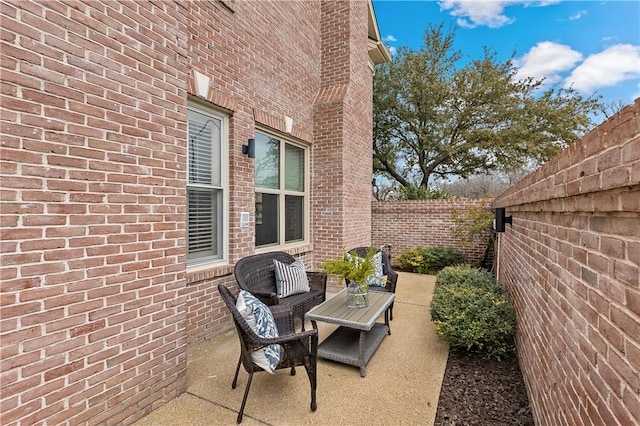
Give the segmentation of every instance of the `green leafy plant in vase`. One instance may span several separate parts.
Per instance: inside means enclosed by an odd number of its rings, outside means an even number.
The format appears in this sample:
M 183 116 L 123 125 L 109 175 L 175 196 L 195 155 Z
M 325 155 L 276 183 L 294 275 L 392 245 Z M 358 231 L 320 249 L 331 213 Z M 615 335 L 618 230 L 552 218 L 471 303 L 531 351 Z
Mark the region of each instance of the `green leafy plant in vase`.
M 365 258 L 345 252 L 344 256 L 339 259 L 331 259 L 321 263 L 320 268 L 326 273 L 332 275 L 338 275 L 347 282 L 347 306 L 357 308 L 368 307 L 368 285 L 367 278 L 375 273 L 375 268 L 373 262 L 373 258 L 376 252 L 375 247 L 368 250 Z

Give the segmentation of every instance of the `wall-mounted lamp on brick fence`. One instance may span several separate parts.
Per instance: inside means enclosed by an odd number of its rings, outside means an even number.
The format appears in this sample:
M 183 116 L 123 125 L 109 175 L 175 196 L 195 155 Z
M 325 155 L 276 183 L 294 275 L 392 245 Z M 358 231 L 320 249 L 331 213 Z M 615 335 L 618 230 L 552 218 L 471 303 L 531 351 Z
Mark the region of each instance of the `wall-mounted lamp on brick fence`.
M 495 216 L 494 227 L 497 232 L 505 232 L 505 227 L 506 223 L 512 224 L 512 216 L 506 216 L 505 208 L 495 208 Z
M 252 139 L 248 139 L 248 143 L 242 146 L 242 153 L 248 156 L 248 158 L 254 159 L 255 157 L 255 139 L 251 138 Z

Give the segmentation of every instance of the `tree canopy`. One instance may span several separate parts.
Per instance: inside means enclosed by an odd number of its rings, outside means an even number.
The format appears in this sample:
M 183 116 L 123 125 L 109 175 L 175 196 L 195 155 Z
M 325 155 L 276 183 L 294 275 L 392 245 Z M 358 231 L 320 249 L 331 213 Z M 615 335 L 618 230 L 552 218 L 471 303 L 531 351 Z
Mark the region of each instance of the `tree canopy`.
M 405 187 L 415 186 L 428 188 L 438 178 L 455 176 L 465 178 L 471 175 L 519 169 L 533 162 L 539 164 L 547 161 L 570 143 L 576 140 L 593 127 L 592 117 L 603 108 L 598 97 L 585 98 L 571 88 L 545 87 L 543 80 L 528 79 L 516 80 L 513 56 L 504 62 L 498 62 L 495 53 L 485 47 L 483 58 L 470 60 L 461 65 L 462 53 L 454 50 L 455 30 L 447 31 L 441 26 L 429 26 L 425 32 L 424 45 L 417 51 L 404 47 L 399 49 L 391 62 L 378 68 L 374 77 L 374 173 L 388 178 Z

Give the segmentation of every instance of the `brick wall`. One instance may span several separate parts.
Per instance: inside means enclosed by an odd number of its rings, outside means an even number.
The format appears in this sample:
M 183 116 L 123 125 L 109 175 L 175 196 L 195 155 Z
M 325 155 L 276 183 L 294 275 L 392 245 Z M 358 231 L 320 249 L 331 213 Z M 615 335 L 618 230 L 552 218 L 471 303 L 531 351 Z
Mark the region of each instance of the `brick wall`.
M 368 4 L 364 1 L 342 1 L 338 2 L 322 2 L 323 13 L 321 23 L 323 30 L 321 72 L 321 87 L 315 101 L 314 172 L 312 216 L 314 223 L 314 243 L 315 255 L 318 260 L 340 256 L 344 249 L 369 244 L 371 216 L 370 210 L 372 157 L 367 154 L 371 152 L 372 140 L 372 73 L 368 66 L 367 41 L 368 22 L 367 18 Z
M 198 343 L 232 327 L 226 308 L 217 293 L 217 284 L 236 286 L 232 274 L 234 261 L 254 252 L 253 227 L 242 229 L 239 225 L 240 211 L 254 212 L 253 161 L 241 154 L 241 146 L 254 135 L 256 126 L 264 126 L 285 133 L 285 115 L 293 119 L 292 136 L 311 147 L 311 227 L 311 243 L 288 251 L 303 260 L 308 269 L 314 269 L 319 260 L 339 253 L 348 238 L 360 233 L 360 238 L 369 239 L 370 211 L 360 207 L 349 216 L 350 222 L 358 224 L 357 228 L 345 224 L 348 200 L 362 199 L 362 186 L 370 190 L 371 162 L 368 168 L 352 160 L 356 150 L 370 151 L 372 122 L 372 74 L 368 64 L 368 2 L 343 0 L 328 2 L 235 2 L 231 9 L 219 3 L 194 2 L 188 13 L 190 68 L 211 79 L 205 100 L 231 113 L 230 143 L 231 205 L 229 235 L 231 248 L 230 263 L 211 268 L 195 268 L 187 270 L 187 334 L 189 343 Z M 195 95 L 195 83 L 190 76 L 188 87 L 190 93 Z
M 187 269 L 187 337 L 190 344 L 198 343 L 233 327 L 228 312 L 218 293 L 217 287 L 220 283 L 236 289 L 233 266 L 237 259 L 254 253 L 254 227 L 240 228 L 240 212 L 250 212 L 253 220 L 254 202 L 254 161 L 242 153 L 242 145 L 255 136 L 256 126 L 263 126 L 279 132 L 285 133 L 285 115 L 293 119 L 292 136 L 313 147 L 313 103 L 319 86 L 320 30 L 317 23 L 320 18 L 320 2 L 236 2 L 225 5 L 220 2 L 190 2 L 187 14 L 189 41 L 188 68 L 211 79 L 204 99 L 211 107 L 219 108 L 230 115 L 229 144 L 229 180 L 231 185 L 229 205 L 229 263 Z M 297 248 L 292 254 L 306 257 L 313 246 L 309 245 Z M 190 74 L 188 88 L 190 95 L 197 96 L 195 81 Z
M 455 247 L 464 255 L 467 261 L 473 264 L 479 264 L 483 257 L 487 244 L 489 236 L 485 240 L 472 243 L 461 243 L 457 241 L 452 233 L 455 223 L 452 216 L 453 210 L 462 213 L 468 207 L 480 206 L 483 200 L 460 200 L 420 200 L 372 202 L 372 244 L 377 247 L 387 244 L 392 244 L 392 257 L 396 256 L 405 250 L 420 247 L 430 247 L 434 246 Z
M 498 274 L 500 282 L 507 287 L 516 304 L 518 323 L 517 343 L 520 361 L 536 423 L 540 425 L 628 425 L 640 423 L 640 289 L 639 274 L 640 252 L 640 99 L 629 106 L 568 148 L 547 164 L 519 182 L 496 199 L 495 206 L 507 208 L 507 214 L 513 216 L 513 224 L 499 237 Z
M 186 346 L 204 341 L 232 327 L 229 316 L 217 293 L 218 283 L 234 287 L 233 266 L 237 259 L 254 252 L 254 228 L 240 228 L 240 212 L 254 212 L 253 160 L 241 154 L 241 147 L 259 126 L 286 134 L 285 117 L 293 118 L 292 138 L 311 147 L 311 243 L 288 250 L 312 269 L 317 261 L 316 251 L 326 254 L 344 246 L 346 237 L 369 240 L 370 165 L 355 160 L 358 150 L 371 151 L 371 71 L 367 65 L 368 1 L 236 1 L 160 2 L 108 1 L 75 2 L 54 0 L 45 2 L 3 1 L 2 16 L 2 253 L 0 310 L 1 368 L 0 424 L 131 423 L 185 390 Z M 185 245 L 186 99 L 200 95 L 200 100 L 229 115 L 229 263 L 187 269 Z M 206 76 L 210 82 L 201 94 L 194 76 Z M 367 203 L 344 206 L 352 196 Z
M 185 149 L 180 141 L 185 139 L 186 69 L 182 61 L 186 54 L 185 18 L 176 2 L 47 2 L 7 1 L 2 3 L 2 164 L 1 371 L 2 393 L 0 411 L 2 424 L 126 423 L 145 414 L 156 402 L 169 399 L 184 391 L 186 362 L 185 310 L 182 290 L 185 286 L 184 257 Z

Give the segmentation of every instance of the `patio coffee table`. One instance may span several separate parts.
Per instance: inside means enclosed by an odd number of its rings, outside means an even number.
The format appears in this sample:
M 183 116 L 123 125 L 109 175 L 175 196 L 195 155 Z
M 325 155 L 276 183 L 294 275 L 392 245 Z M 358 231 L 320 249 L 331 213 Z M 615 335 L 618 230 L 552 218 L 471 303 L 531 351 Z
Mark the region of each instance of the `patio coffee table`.
M 311 321 L 314 329 L 317 329 L 317 321 L 335 324 L 340 326 L 318 346 L 318 356 L 346 364 L 360 367 L 361 378 L 366 376 L 366 365 L 387 334 L 391 334 L 389 322 L 389 308 L 395 298 L 395 294 L 391 293 L 371 291 L 368 293 L 369 301 L 369 306 L 365 308 L 350 308 L 346 306 L 347 289 L 344 289 L 323 303 L 315 307 L 305 314 L 305 318 Z M 384 323 L 375 322 L 384 312 Z

